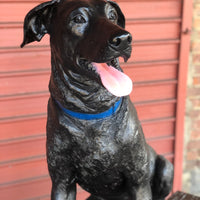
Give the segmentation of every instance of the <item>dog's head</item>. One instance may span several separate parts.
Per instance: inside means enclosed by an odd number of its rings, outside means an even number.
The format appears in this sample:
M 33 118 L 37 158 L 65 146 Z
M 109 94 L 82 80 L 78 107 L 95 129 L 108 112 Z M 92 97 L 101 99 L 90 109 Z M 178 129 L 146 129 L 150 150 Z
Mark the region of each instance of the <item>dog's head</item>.
M 40 41 L 47 32 L 50 36 L 50 41 L 53 57 L 61 62 L 64 71 L 71 70 L 77 73 L 85 75 L 97 81 L 101 80 L 101 83 L 112 93 L 116 96 L 121 96 L 128 95 L 132 89 L 132 82 L 126 75 L 122 73 L 119 64 L 118 57 L 122 56 L 126 62 L 131 55 L 131 46 L 132 38 L 129 32 L 125 31 L 125 19 L 123 14 L 118 5 L 114 2 L 107 0 L 53 0 L 41 4 L 30 11 L 25 18 L 24 27 L 24 40 L 21 47 L 33 41 Z

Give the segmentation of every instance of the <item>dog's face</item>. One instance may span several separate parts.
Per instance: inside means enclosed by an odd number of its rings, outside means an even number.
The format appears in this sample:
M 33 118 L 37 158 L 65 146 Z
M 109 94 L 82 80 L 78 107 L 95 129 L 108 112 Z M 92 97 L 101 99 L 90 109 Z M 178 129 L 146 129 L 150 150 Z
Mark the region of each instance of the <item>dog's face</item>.
M 45 33 L 50 33 L 51 48 L 55 58 L 61 62 L 64 71 L 71 70 L 82 74 L 88 76 L 93 79 L 99 81 L 100 79 L 103 84 L 108 90 L 112 90 L 114 82 L 120 77 L 121 81 L 119 82 L 126 82 L 128 81 L 124 74 L 122 75 L 118 60 L 118 57 L 123 57 L 125 61 L 130 57 L 131 51 L 131 44 L 132 38 L 130 34 L 124 29 L 125 25 L 125 21 L 124 16 L 117 4 L 111 1 L 101 0 L 56 0 L 44 3 L 31 10 L 26 17 L 24 27 L 24 41 L 22 46 L 35 40 L 40 41 Z M 130 88 L 130 79 L 128 85 L 130 91 Z M 109 80 L 114 79 L 111 84 Z M 124 95 L 119 95 L 113 94 L 117 96 L 122 96 Z

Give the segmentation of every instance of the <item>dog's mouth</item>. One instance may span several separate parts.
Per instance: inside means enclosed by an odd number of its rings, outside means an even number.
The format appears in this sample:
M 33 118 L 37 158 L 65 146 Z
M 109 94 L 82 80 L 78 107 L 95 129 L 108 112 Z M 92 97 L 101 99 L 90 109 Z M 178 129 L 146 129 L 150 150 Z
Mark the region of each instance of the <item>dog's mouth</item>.
M 85 59 L 81 58 L 77 58 L 77 64 L 84 70 L 86 70 L 95 75 L 100 77 L 102 85 L 106 88 L 109 92 L 118 97 L 126 96 L 130 94 L 132 90 L 132 81 L 127 75 L 123 73 L 120 67 L 118 58 L 114 58 L 111 60 L 107 62 L 103 63 L 99 63 L 91 62 Z

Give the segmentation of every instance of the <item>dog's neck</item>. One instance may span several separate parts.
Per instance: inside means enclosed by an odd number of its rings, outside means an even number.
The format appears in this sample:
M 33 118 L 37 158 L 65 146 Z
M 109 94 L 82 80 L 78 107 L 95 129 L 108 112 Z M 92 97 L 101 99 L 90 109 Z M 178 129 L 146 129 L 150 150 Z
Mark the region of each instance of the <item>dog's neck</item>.
M 107 110 L 115 104 L 120 98 L 114 96 L 110 93 L 101 85 L 95 81 L 83 75 L 73 72 L 69 70 L 69 66 L 64 66 L 68 68 L 67 72 L 61 64 L 61 63 L 52 59 L 52 70 L 49 88 L 51 95 L 55 100 L 60 102 L 65 108 L 73 111 L 85 113 L 98 113 L 103 112 Z

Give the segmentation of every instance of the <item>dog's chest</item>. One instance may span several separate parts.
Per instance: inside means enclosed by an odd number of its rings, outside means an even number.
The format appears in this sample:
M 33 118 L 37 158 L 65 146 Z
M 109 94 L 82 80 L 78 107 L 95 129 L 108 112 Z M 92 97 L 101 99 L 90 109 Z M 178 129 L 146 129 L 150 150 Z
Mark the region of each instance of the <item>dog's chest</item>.
M 80 185 L 91 192 L 95 192 L 96 189 L 101 190 L 109 192 L 115 190 L 119 190 L 125 181 L 125 174 L 132 174 L 132 180 L 134 183 L 137 174 L 139 174 L 141 179 L 146 172 L 146 169 L 143 169 L 144 164 L 146 161 L 145 152 L 142 148 L 143 143 L 142 139 L 139 134 L 137 125 L 133 123 L 129 126 L 127 126 L 128 122 L 124 127 L 123 122 L 122 120 L 121 123 L 113 124 L 112 122 L 103 124 L 98 122 L 95 126 L 85 126 L 84 132 L 81 138 L 74 135 L 74 141 L 76 140 L 72 155 L 77 174 L 77 178 Z M 140 166 L 136 166 L 137 160 L 140 160 Z M 138 149 L 140 149 L 140 154 L 137 153 Z M 99 183 L 103 183 L 100 187 Z
M 110 191 L 114 191 L 120 188 L 124 181 L 123 176 L 121 172 L 122 171 L 122 167 L 120 163 L 120 160 L 122 156 L 122 152 L 119 146 L 116 142 L 113 137 L 109 136 L 106 137 L 102 136 L 100 137 L 96 137 L 91 140 L 87 138 L 78 149 L 74 152 L 74 156 L 75 160 L 74 161 L 76 169 L 77 175 L 77 180 L 80 185 L 86 190 L 92 193 L 97 193 L 98 191 L 102 191 L 105 193 L 110 193 Z
M 118 162 L 118 159 L 120 159 L 120 155 L 122 151 L 122 147 L 118 142 L 117 133 L 113 132 L 113 128 L 111 133 L 110 127 L 106 126 L 107 127 L 99 125 L 101 124 L 96 124 L 96 126 L 85 126 L 85 130 L 82 137 L 75 137 L 74 140 L 76 140 L 76 147 L 74 147 L 73 154 L 74 154 L 75 162 L 77 168 L 81 168 L 81 170 L 90 170 L 92 174 L 99 173 L 99 170 L 104 171 L 108 169 Z
M 106 193 L 111 193 L 109 192 L 120 190 L 126 181 L 126 179 L 130 179 L 134 184 L 138 184 L 138 180 L 140 181 L 144 178 L 147 171 L 147 164 L 146 166 L 147 159 L 143 134 L 137 121 L 135 113 L 129 110 L 128 112 L 119 113 L 115 117 L 105 120 L 98 120 L 94 122 L 90 121 L 80 121 L 73 119 L 64 117 L 60 122 L 61 124 L 71 137 L 72 147 L 71 145 L 70 154 L 76 172 L 77 182 L 86 190 L 92 193 L 96 193 L 98 189 Z

